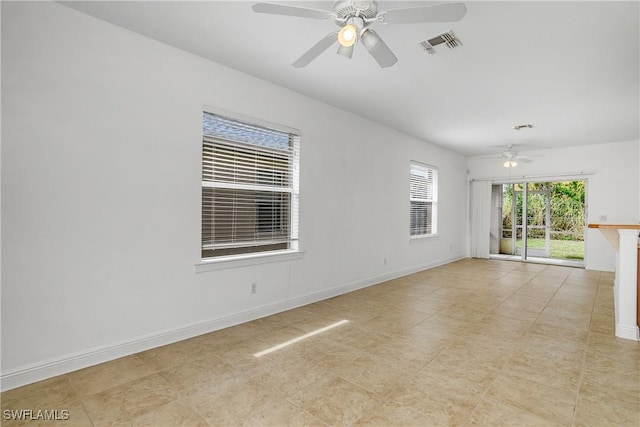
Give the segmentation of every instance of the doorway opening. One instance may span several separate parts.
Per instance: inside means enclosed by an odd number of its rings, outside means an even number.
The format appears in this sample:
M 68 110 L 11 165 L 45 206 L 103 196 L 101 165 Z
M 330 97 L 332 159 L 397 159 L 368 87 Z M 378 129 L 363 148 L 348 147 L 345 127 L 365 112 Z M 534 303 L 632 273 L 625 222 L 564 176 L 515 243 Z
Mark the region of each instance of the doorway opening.
M 542 262 L 584 267 L 584 253 L 586 198 L 586 180 L 573 180 L 571 181 L 522 182 L 503 184 L 493 184 L 492 189 L 492 199 L 490 255 L 495 258 Z

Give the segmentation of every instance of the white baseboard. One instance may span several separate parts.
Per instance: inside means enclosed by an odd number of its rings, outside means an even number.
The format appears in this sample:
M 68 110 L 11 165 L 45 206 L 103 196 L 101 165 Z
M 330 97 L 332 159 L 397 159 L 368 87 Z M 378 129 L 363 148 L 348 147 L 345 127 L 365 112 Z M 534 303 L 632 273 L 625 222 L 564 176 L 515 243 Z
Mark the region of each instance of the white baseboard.
M 638 327 L 634 326 L 623 325 L 616 323 L 615 328 L 615 334 L 617 337 L 631 340 L 636 341 L 640 341 L 640 333 Z
M 322 291 L 274 303 L 231 315 L 207 320 L 176 328 L 138 337 L 132 340 L 98 347 L 66 355 L 62 357 L 24 366 L 2 374 L 0 378 L 0 390 L 4 391 L 109 361 L 119 358 L 229 327 L 347 293 L 352 291 L 463 259 L 464 254 L 451 257 L 431 262 L 369 278 L 341 285 Z
M 455 256 L 429 263 L 422 264 L 408 269 L 399 270 L 370 278 L 349 283 L 322 291 L 291 299 L 287 301 L 288 305 L 287 309 L 298 307 L 313 303 L 377 284 L 415 273 L 460 260 L 466 258 L 463 254 Z
M 39 363 L 26 366 L 3 374 L 0 378 L 0 389 L 4 391 L 21 386 L 119 358 L 207 333 L 250 321 L 255 319 L 286 310 L 286 302 L 280 302 L 239 313 L 192 324 L 139 337 L 128 341 L 97 347 Z
M 614 292 L 614 304 L 615 326 L 615 336 L 621 338 L 637 341 L 640 341 L 640 329 L 635 325 L 624 325 L 619 323 L 620 316 L 619 299 L 618 301 L 619 283 L 617 276 L 614 281 L 613 294 Z
M 602 271 L 611 272 L 615 272 L 615 265 L 603 264 L 588 262 L 589 263 L 585 263 L 585 269 L 590 270 Z

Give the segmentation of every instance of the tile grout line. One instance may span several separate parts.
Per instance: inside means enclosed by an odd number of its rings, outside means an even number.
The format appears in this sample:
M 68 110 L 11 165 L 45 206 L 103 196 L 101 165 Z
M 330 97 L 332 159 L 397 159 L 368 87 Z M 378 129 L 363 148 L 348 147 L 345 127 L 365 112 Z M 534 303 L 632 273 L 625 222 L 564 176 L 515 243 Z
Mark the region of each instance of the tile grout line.
M 479 398 L 463 420 L 462 419 L 461 425 L 464 425 L 480 403 L 485 399 L 486 395 L 492 386 L 496 381 L 498 377 L 503 371 L 506 365 L 510 360 L 503 364 L 495 378 L 489 383 Z M 544 269 L 536 273 L 532 278 L 527 281 L 509 296 L 507 299 L 511 297 L 530 282 L 544 270 Z M 535 321 L 527 328 L 527 333 Z M 505 274 L 506 275 L 516 270 L 517 268 Z M 498 307 L 503 304 L 501 303 Z M 543 308 L 541 312 L 545 309 Z
M 486 396 L 491 387 L 495 382 L 500 374 L 504 372 L 504 368 L 510 360 L 500 368 L 498 374 L 489 385 L 488 385 L 480 398 L 476 403 L 471 411 L 467 415 L 461 424 L 461 425 L 465 423 L 469 418 L 478 405 Z M 525 334 L 526 335 L 528 334 L 531 328 L 555 296 L 560 288 L 564 285 L 570 275 L 570 273 L 563 281 L 561 285 L 557 288 L 553 295 L 545 305 L 540 312 L 536 318 L 529 326 Z M 534 276 L 522 285 L 519 289 L 510 295 L 512 295 L 516 293 L 530 282 L 546 269 L 548 267 L 545 267 L 534 275 Z M 574 405 L 574 413 L 575 411 L 575 403 Z M 572 415 L 572 422 L 573 420 L 573 413 Z M 489 399 L 493 401 L 490 397 Z M 585 356 L 586 358 L 586 351 Z
M 73 383 L 72 379 L 71 378 L 68 374 L 63 375 L 67 378 L 67 381 L 74 393 L 90 423 L 92 427 L 95 427 L 95 424 L 85 405 L 84 400 L 79 392 Z
M 591 325 L 593 321 L 593 314 L 595 310 L 595 304 L 596 302 L 594 297 L 589 324 L 589 329 L 587 333 L 587 338 L 584 345 L 584 351 L 581 370 L 580 375 L 578 382 L 574 404 L 573 412 L 571 418 L 571 426 L 573 426 L 575 421 L 575 417 L 577 410 L 578 405 L 580 398 L 580 392 L 584 376 L 587 356 L 588 346 L 591 335 Z M 599 273 L 598 278 L 598 289 L 600 286 L 601 279 L 602 277 L 602 273 Z

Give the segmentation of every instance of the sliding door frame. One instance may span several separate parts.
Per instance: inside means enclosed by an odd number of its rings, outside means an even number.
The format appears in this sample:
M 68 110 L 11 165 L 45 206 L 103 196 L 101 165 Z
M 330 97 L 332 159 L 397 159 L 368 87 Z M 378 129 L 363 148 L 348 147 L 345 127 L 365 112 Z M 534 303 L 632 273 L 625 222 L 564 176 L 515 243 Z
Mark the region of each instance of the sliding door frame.
M 523 188 L 523 193 L 526 194 L 528 183 L 543 182 L 585 181 L 585 186 L 584 220 L 585 226 L 584 241 L 584 256 L 582 262 L 574 264 L 579 264 L 583 267 L 587 264 L 588 248 L 587 242 L 588 234 L 586 231 L 586 225 L 589 221 L 588 217 L 589 209 L 589 176 L 593 175 L 597 172 L 585 171 L 575 173 L 569 173 L 561 175 L 524 175 L 516 177 L 503 177 L 475 178 L 470 181 L 489 181 L 493 185 L 505 185 L 522 184 Z M 526 233 L 523 233 L 523 247 L 521 259 L 522 262 L 531 262 L 527 257 Z M 523 196 L 523 211 L 524 219 L 526 222 L 526 203 L 527 197 Z M 514 229 L 512 236 L 514 254 L 516 246 L 516 234 Z M 470 206 L 471 210 L 474 210 L 473 201 Z M 516 217 L 512 217 L 514 225 Z M 549 258 L 552 262 L 556 259 Z M 546 223 L 550 228 L 550 222 Z M 561 264 L 561 259 L 557 261 Z M 489 254 L 492 255 L 500 255 L 498 254 Z

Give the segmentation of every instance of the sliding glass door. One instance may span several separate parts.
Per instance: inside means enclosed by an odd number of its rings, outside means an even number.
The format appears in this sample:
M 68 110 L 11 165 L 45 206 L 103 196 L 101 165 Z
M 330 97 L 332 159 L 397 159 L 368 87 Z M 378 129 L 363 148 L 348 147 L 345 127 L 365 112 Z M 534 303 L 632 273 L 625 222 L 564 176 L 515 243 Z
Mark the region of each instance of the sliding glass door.
M 492 215 L 500 215 L 500 219 L 492 219 L 492 224 L 500 224 L 500 245 L 493 245 L 492 254 L 501 254 L 524 260 L 539 259 L 549 259 L 580 263 L 584 257 L 584 243 L 585 181 L 559 181 L 557 182 L 527 182 L 503 184 L 494 187 L 494 195 L 500 199 L 500 209 L 494 210 Z
M 530 183 L 525 186 L 521 185 L 522 191 L 515 191 L 517 204 L 516 209 L 517 225 L 520 229 L 516 234 L 520 236 L 520 240 L 516 246 L 516 254 L 526 257 L 541 257 L 548 258 L 551 256 L 550 209 L 550 198 L 548 188 Z M 526 204 L 526 216 L 522 214 L 525 210 L 524 204 Z

